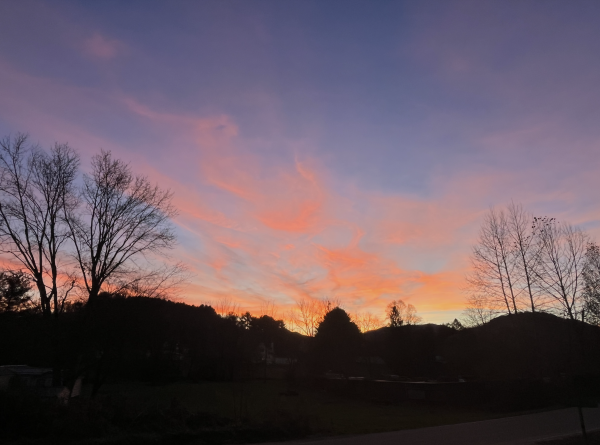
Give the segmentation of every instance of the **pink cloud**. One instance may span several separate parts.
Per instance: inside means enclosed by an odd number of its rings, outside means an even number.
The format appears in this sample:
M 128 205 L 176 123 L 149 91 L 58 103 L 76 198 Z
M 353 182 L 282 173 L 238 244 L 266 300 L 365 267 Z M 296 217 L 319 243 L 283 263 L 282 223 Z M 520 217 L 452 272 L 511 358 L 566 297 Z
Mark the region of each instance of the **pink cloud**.
M 92 36 L 84 40 L 82 44 L 82 48 L 85 54 L 94 58 L 104 60 L 109 60 L 114 58 L 124 50 L 125 45 L 117 40 L 108 38 L 98 33 L 94 33 Z
M 519 184 L 518 174 L 486 171 L 452 177 L 445 175 L 436 177 L 438 193 L 427 199 L 405 196 L 398 194 L 385 195 L 348 188 L 343 197 L 330 186 L 336 179 L 314 159 L 288 164 L 268 165 L 265 160 L 244 149 L 244 143 L 235 124 L 226 116 L 198 118 L 191 116 L 158 113 L 145 108 L 136 108 L 140 116 L 183 133 L 189 142 L 186 155 L 199 165 L 200 179 L 210 188 L 191 191 L 172 178 L 161 178 L 161 183 L 171 183 L 182 209 L 182 219 L 205 244 L 195 271 L 202 286 L 192 285 L 188 294 L 191 301 L 228 296 L 244 308 L 251 309 L 270 296 L 286 306 L 298 298 L 332 296 L 339 298 L 350 309 L 367 309 L 381 314 L 390 299 L 402 298 L 414 304 L 422 311 L 458 311 L 464 306 L 463 288 L 469 247 L 475 235 L 478 218 L 485 209 L 500 198 L 497 190 L 511 191 L 507 184 Z M 428 272 L 420 270 L 415 262 L 418 258 L 422 264 L 439 257 L 446 259 L 444 263 Z M 210 186 L 220 191 L 220 203 L 211 195 Z M 354 205 L 360 203 L 368 212 L 359 212 Z M 492 144 L 502 144 L 502 139 L 494 136 Z
M 491 204 L 502 204 L 523 194 L 529 202 L 564 199 L 557 188 L 535 187 L 546 173 L 533 171 L 498 171 L 490 167 L 457 174 L 438 170 L 432 183 L 433 193 L 426 198 L 403 194 L 361 190 L 325 168 L 318 158 L 307 156 L 274 160 L 254 153 L 233 119 L 222 113 L 200 115 L 172 112 L 142 104 L 130 97 L 56 84 L 48 80 L 25 75 L 0 62 L 0 95 L 3 99 L 2 117 L 16 127 L 30 129 L 35 137 L 49 142 L 67 140 L 86 155 L 105 147 L 131 163 L 136 172 L 143 173 L 163 187 L 172 189 L 180 214 L 176 221 L 184 240 L 172 256 L 185 261 L 196 275 L 186 290 L 186 301 L 198 303 L 224 297 L 232 298 L 244 308 L 255 308 L 266 298 L 273 298 L 284 307 L 300 297 L 339 297 L 350 310 L 370 310 L 380 315 L 391 299 L 404 298 L 422 311 L 459 311 L 463 303 L 462 285 L 470 246 L 476 234 L 479 217 Z M 139 128 L 141 133 L 161 136 L 122 144 L 77 120 L 77 115 L 101 116 L 117 114 Z M 536 135 L 536 131 L 494 133 L 480 140 L 489 151 L 515 150 Z M 571 180 L 570 195 L 597 188 L 597 175 L 585 173 Z M 583 214 L 570 213 L 582 222 L 600 218 L 597 208 L 588 208 Z

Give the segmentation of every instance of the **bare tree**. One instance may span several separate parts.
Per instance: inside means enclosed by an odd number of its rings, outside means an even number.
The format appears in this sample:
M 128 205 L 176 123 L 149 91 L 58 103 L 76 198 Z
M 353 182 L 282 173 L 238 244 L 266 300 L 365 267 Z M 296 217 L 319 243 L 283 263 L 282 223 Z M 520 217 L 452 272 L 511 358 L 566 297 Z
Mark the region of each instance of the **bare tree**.
M 296 310 L 294 314 L 294 323 L 299 329 L 301 333 L 307 336 L 314 337 L 316 331 L 321 319 L 321 316 L 319 308 L 319 303 L 317 300 L 310 298 L 301 298 L 297 303 Z
M 278 319 L 278 312 L 279 312 L 274 300 L 268 299 L 263 301 L 259 307 L 258 314 L 259 317 L 265 315 L 270 317 L 274 319 Z
M 133 175 L 128 164 L 113 158 L 110 152 L 104 151 L 92 158 L 92 173 L 84 176 L 83 186 L 80 195 L 80 205 L 76 208 L 65 207 L 65 219 L 70 227 L 77 263 L 81 273 L 89 301 L 93 301 L 97 297 L 103 286 L 110 279 L 122 282 L 135 281 L 141 272 L 146 270 L 147 264 L 141 265 L 148 255 L 163 255 L 175 245 L 175 237 L 170 220 L 177 213 L 171 203 L 171 193 L 151 184 L 147 178 Z
M 401 300 L 394 300 L 387 305 L 387 319 L 388 317 L 390 327 L 397 327 L 403 325 L 415 325 L 421 323 L 422 319 L 416 312 L 416 308 L 411 304 L 407 304 Z
M 472 262 L 472 271 L 467 278 L 469 297 L 465 323 L 473 325 L 481 324 L 502 312 L 515 313 L 521 310 L 539 311 L 544 310 L 555 311 L 571 319 L 577 318 L 583 308 L 585 293 L 593 288 L 591 256 L 595 250 L 588 245 L 589 237 L 579 229 L 567 224 L 559 224 L 555 218 L 541 217 L 532 218 L 520 205 L 510 203 L 506 212 L 492 210 L 486 215 L 477 246 L 473 249 Z M 585 264 L 589 264 L 586 280 Z M 584 290 L 584 280 L 589 285 Z M 588 254 L 586 263 L 586 245 Z
M 537 270 L 537 263 L 540 257 L 539 252 L 540 244 L 536 242 L 532 215 L 526 212 L 521 205 L 511 202 L 507 207 L 508 232 L 512 245 L 514 256 L 515 266 L 515 283 L 520 289 L 520 294 L 524 295 L 532 312 L 535 312 L 543 303 L 542 299 L 543 295 L 536 284 Z
M 472 270 L 467 279 L 469 286 L 469 292 L 486 297 L 490 301 L 489 305 L 495 307 L 501 302 L 509 314 L 518 312 L 517 299 L 517 290 L 515 286 L 516 274 L 514 256 L 511 246 L 509 225 L 505 213 L 491 208 L 486 215 L 479 236 L 478 244 L 473 248 L 471 258 Z
M 571 319 L 576 319 L 582 306 L 583 277 L 586 249 L 588 238 L 581 230 L 565 223 L 560 224 L 553 218 L 534 218 L 534 224 L 539 245 L 539 266 L 536 271 L 536 276 L 543 291 L 551 298 L 562 313 Z
M 316 334 L 318 325 L 320 324 L 326 314 L 336 307 L 341 307 L 341 303 L 339 299 L 335 298 L 324 298 L 320 299 L 308 297 L 304 297 L 296 302 L 296 307 L 290 314 L 290 320 L 292 325 L 296 326 L 299 332 L 307 336 L 313 337 Z
M 416 308 L 411 304 L 406 305 L 406 310 L 404 316 L 405 324 L 408 325 L 414 325 L 419 324 L 422 322 L 422 318 L 419 316 L 417 314 Z
M 585 304 L 585 320 L 592 324 L 600 325 L 600 245 L 590 242 L 586 249 L 585 264 L 582 272 L 584 285 L 583 293 L 583 297 Z
M 378 329 L 384 326 L 383 321 L 378 317 L 369 312 L 357 312 L 351 316 L 351 320 L 358 326 L 361 332 L 366 332 Z
M 488 322 L 496 316 L 499 313 L 489 306 L 490 300 L 484 296 L 474 294 L 469 296 L 467 300 L 467 307 L 463 313 L 462 324 L 468 327 L 480 326 Z
M 386 311 L 387 317 L 389 321 L 389 327 L 398 327 L 404 324 L 403 314 L 406 308 L 406 304 L 401 300 L 394 300 L 387 305 Z
M 117 274 L 116 279 L 108 279 L 105 284 L 106 289 L 109 293 L 118 294 L 129 296 L 140 296 L 154 298 L 170 299 L 176 297 L 181 289 L 181 285 L 186 282 L 189 276 L 188 269 L 181 263 L 177 263 L 173 265 L 164 264 L 155 266 L 125 275 Z
M 219 299 L 214 304 L 214 308 L 217 313 L 222 317 L 236 316 L 240 315 L 241 312 L 239 304 L 235 302 L 232 298 L 228 297 L 223 297 Z
M 72 206 L 73 184 L 76 177 L 79 161 L 77 154 L 66 144 L 57 144 L 47 153 L 36 147 L 27 146 L 27 135 L 19 134 L 13 139 L 8 137 L 0 141 L 0 235 L 2 252 L 11 256 L 19 262 L 30 276 L 38 292 L 42 313 L 46 316 L 58 316 L 64 306 L 65 301 L 75 282 L 71 275 L 60 272 L 61 252 L 70 234 L 68 227 L 62 222 L 63 206 Z
M 294 308 L 292 308 L 284 312 L 284 316 L 283 316 L 286 328 L 291 331 L 294 332 L 301 332 L 301 328 L 298 324 L 298 319 L 296 311 Z

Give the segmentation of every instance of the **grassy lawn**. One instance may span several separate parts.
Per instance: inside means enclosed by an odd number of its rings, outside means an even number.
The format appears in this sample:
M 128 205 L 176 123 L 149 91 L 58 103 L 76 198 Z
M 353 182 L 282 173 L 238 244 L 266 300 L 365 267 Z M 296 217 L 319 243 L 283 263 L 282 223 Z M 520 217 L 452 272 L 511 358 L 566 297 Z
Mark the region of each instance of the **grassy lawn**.
M 162 386 L 151 386 L 139 383 L 123 384 L 107 384 L 100 392 L 105 395 L 118 395 L 124 397 L 129 403 L 142 409 L 167 408 L 175 400 L 192 413 L 201 412 L 238 421 L 260 424 L 279 423 L 286 420 L 302 421 L 309 426 L 312 432 L 337 435 L 352 434 L 361 434 L 483 420 L 501 416 L 497 413 L 438 406 L 375 403 L 343 398 L 319 391 L 303 388 L 295 388 L 292 396 L 286 383 L 281 381 L 250 381 L 245 383 L 235 382 L 174 383 Z

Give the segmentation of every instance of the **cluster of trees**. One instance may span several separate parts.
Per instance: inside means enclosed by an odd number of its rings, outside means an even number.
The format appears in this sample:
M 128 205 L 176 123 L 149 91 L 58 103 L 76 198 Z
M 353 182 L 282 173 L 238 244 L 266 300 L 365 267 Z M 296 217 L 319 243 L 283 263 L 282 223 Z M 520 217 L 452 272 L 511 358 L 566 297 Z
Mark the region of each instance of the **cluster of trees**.
M 35 290 L 37 306 L 43 315 L 57 317 L 65 310 L 70 295 L 75 291 L 81 299 L 92 301 L 104 290 L 123 293 L 127 292 L 153 296 L 162 292 L 176 281 L 180 267 L 148 267 L 148 254 L 163 254 L 175 244 L 175 237 L 170 220 L 176 213 L 171 203 L 171 193 L 151 184 L 147 178 L 133 174 L 128 164 L 114 158 L 110 152 L 103 151 L 92 157 L 90 171 L 79 177 L 80 156 L 66 144 L 55 144 L 49 151 L 29 144 L 26 135 L 20 134 L 13 138 L 9 137 L 0 140 L 0 251 L 9 259 L 12 271 L 5 272 L 2 277 L 3 283 L 17 283 L 23 289 L 31 285 Z M 3 308 L 10 311 L 30 302 L 31 298 L 7 300 L 9 293 L 2 291 Z
M 599 364 L 595 353 L 600 340 L 598 327 L 540 312 L 524 312 L 508 317 L 499 317 L 482 327 L 463 329 L 458 322 L 451 325 L 415 325 L 404 322 L 363 333 L 347 312 L 337 306 L 329 310 L 316 327 L 314 338 L 286 329 L 284 322 L 267 315 L 255 316 L 248 314 L 220 316 L 212 307 L 205 305 L 197 307 L 162 299 L 100 293 L 92 305 L 72 305 L 61 316 L 56 334 L 61 340 L 56 346 L 52 336 L 45 335 L 49 320 L 38 313 L 26 311 L 20 314 L 0 313 L 0 362 L 48 366 L 58 353 L 64 384 L 73 383 L 78 376 L 85 376 L 96 392 L 104 382 L 118 380 L 165 381 L 183 378 L 226 381 L 261 376 L 267 365 L 266 349 L 277 356 L 290 359 L 285 373 L 289 377 L 321 376 L 329 371 L 345 375 L 378 378 L 394 375 L 417 380 L 446 378 L 455 379 L 462 375 L 484 378 L 542 377 L 563 372 L 596 372 Z M 514 337 L 520 341 L 506 342 L 506 338 Z
M 288 329 L 309 337 L 314 337 L 318 331 L 318 327 L 324 320 L 325 316 L 335 308 L 343 308 L 342 302 L 337 298 L 317 298 L 305 297 L 296 301 L 296 305 L 287 311 L 280 311 L 273 300 L 265 300 L 253 314 L 257 316 L 267 315 L 272 318 L 276 319 L 281 317 Z M 403 325 L 415 325 L 422 322 L 422 318 L 418 316 L 416 308 L 411 304 L 407 304 L 400 299 L 391 301 L 387 306 L 384 319 L 369 312 L 356 312 L 348 313 L 349 318 L 358 328 L 363 333 L 379 329 L 386 326 L 396 327 Z M 224 297 L 210 304 L 214 307 L 217 313 L 223 317 L 249 317 L 249 312 L 243 313 L 239 305 L 230 298 Z
M 416 308 L 411 304 L 408 305 L 401 300 L 395 300 L 387 305 L 387 319 L 388 317 L 390 327 L 396 327 L 404 325 L 415 325 L 421 323 L 422 319 L 417 314 Z
M 160 189 L 143 176 L 135 176 L 128 165 L 105 150 L 92 157 L 90 169 L 81 176 L 79 154 L 66 144 L 56 144 L 48 150 L 29 144 L 26 134 L 0 139 L 0 250 L 9 265 L 0 275 L 0 310 L 9 315 L 26 307 L 30 313 L 39 315 L 42 321 L 25 336 L 37 345 L 50 341 L 41 357 L 49 352 L 51 358 L 44 363 L 52 366 L 54 383 L 59 384 L 69 360 L 64 348 L 70 338 L 92 339 L 98 316 L 97 303 L 102 291 L 123 295 L 161 296 L 184 277 L 181 265 L 169 266 L 154 259 L 164 255 L 176 242 L 171 219 L 176 213 L 171 203 L 171 193 Z M 92 341 L 86 345 L 94 350 L 74 346 L 73 350 L 79 350 L 77 372 L 82 373 L 93 367 L 101 367 L 110 351 L 100 342 Z M 70 324 L 61 322 L 68 312 L 85 313 L 85 322 Z M 67 325 L 78 329 L 67 336 L 63 332 Z M 105 329 L 105 335 L 112 334 L 112 329 Z
M 467 279 L 469 295 L 465 319 L 468 325 L 481 325 L 500 314 L 514 314 L 525 311 L 536 312 L 541 311 L 550 312 L 571 319 L 578 319 L 598 323 L 600 294 L 600 248 L 582 229 L 549 217 L 534 217 L 520 205 L 511 202 L 505 209 L 491 209 L 485 216 L 477 244 L 473 248 L 471 258 L 472 270 Z

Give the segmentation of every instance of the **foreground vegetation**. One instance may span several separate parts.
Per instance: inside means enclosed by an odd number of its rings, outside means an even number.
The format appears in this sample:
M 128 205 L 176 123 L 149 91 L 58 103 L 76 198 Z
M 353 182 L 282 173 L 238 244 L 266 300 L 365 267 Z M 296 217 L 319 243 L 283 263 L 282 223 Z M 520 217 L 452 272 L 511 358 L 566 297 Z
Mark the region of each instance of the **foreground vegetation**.
M 291 387 L 284 381 L 253 381 L 243 382 L 223 382 L 177 383 L 158 385 L 127 383 L 105 385 L 94 401 L 84 396 L 80 399 L 72 399 L 68 406 L 48 406 L 31 396 L 11 399 L 13 404 L 2 426 L 7 439 L 18 440 L 17 444 L 28 443 L 122 443 L 234 443 L 257 442 L 337 435 L 363 434 L 490 419 L 503 414 L 490 411 L 413 403 L 386 404 L 354 400 L 304 387 Z M 5 409 L 10 394 L 0 393 Z

